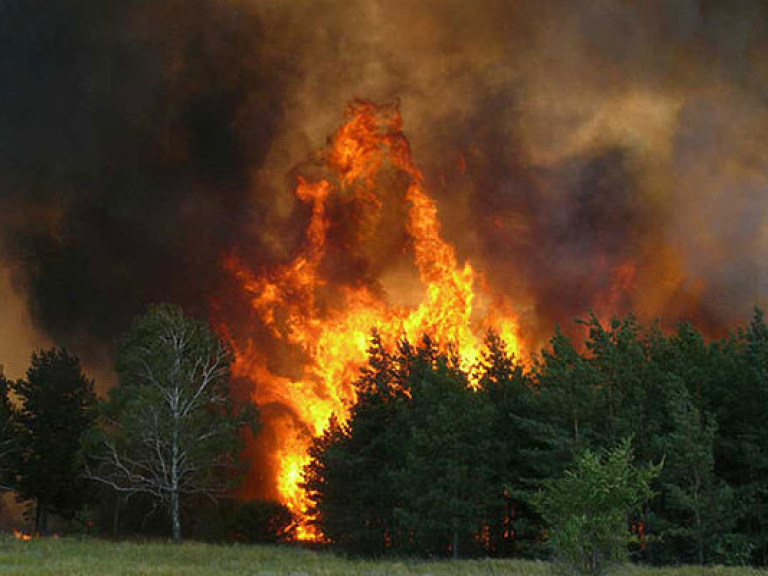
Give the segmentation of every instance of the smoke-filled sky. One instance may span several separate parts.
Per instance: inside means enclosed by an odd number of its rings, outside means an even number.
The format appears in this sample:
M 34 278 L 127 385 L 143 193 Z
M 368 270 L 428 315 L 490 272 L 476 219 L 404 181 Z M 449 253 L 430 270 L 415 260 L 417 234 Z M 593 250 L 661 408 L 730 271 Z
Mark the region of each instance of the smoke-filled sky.
M 114 340 L 149 301 L 173 301 L 204 314 L 226 278 L 220 266 L 224 253 L 244 254 L 254 267 L 286 260 L 301 240 L 309 213 L 292 195 L 293 177 L 341 123 L 345 104 L 357 96 L 384 103 L 398 99 L 415 158 L 439 207 L 446 238 L 498 289 L 512 295 L 527 331 L 539 337 L 593 308 L 602 315 L 633 309 L 645 317 L 692 318 L 713 331 L 745 319 L 752 304 L 766 302 L 768 278 L 762 271 L 768 254 L 768 5 L 759 0 L 471 0 L 298 0 L 289 2 L 274 0 L 6 0 L 0 4 L 0 287 L 0 362 L 19 375 L 31 347 L 56 341 L 95 365 L 103 362 Z

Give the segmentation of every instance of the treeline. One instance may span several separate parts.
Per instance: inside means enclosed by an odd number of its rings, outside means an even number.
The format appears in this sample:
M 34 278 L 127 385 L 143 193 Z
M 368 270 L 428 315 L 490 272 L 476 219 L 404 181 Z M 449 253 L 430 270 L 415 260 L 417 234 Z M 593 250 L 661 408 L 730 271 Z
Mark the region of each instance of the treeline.
M 457 354 L 424 337 L 418 344 L 402 341 L 392 350 L 373 332 L 368 360 L 355 384 L 358 398 L 344 423 L 333 419 L 325 433 L 314 441 L 304 479 L 315 522 L 331 545 L 356 554 L 484 555 L 567 558 L 583 572 L 599 573 L 606 559 L 620 559 L 628 550 L 637 561 L 655 564 L 680 563 L 768 564 L 768 326 L 758 310 L 749 324 L 722 340 L 708 343 L 696 328 L 684 322 L 667 334 L 656 324 L 644 327 L 632 316 L 602 324 L 594 317 L 582 323 L 587 337 L 576 343 L 558 330 L 542 352 L 524 365 L 511 355 L 497 336 L 488 333 L 484 354 L 477 366 L 463 367 Z M 231 353 L 205 323 L 188 317 L 177 307 L 160 305 L 138 318 L 116 350 L 118 382 L 106 398 L 98 399 L 77 358 L 58 348 L 35 352 L 25 378 L 14 383 L 0 376 L 0 488 L 31 504 L 27 509 L 37 533 L 46 534 L 50 514 L 78 531 L 120 535 L 136 534 L 259 542 L 291 541 L 297 520 L 279 503 L 240 502 L 230 497 L 248 469 L 241 456 L 244 444 L 258 431 L 258 414 L 249 406 L 236 406 L 228 394 Z
M 358 397 L 345 424 L 334 420 L 325 434 L 315 440 L 305 478 L 317 525 L 330 540 L 347 551 L 366 554 L 411 553 L 442 555 L 453 553 L 535 557 L 548 556 L 547 529 L 541 517 L 542 497 L 575 461 L 578 469 L 599 469 L 600 462 L 630 442 L 635 455 L 634 470 L 654 470 L 650 486 L 655 496 L 623 516 L 635 560 L 650 563 L 768 563 L 768 329 L 761 311 L 756 311 L 751 322 L 722 341 L 708 343 L 694 326 L 682 322 L 673 333 L 663 333 L 659 325 L 643 326 L 632 316 L 603 325 L 594 316 L 583 323 L 587 341 L 577 344 L 558 330 L 545 350 L 526 368 L 506 350 L 498 337 L 489 333 L 481 363 L 463 371 L 456 354 L 442 352 L 428 337 L 416 345 L 405 341 L 388 350 L 374 332 L 367 364 L 356 384 Z M 574 492 L 573 500 L 588 497 Z
M 251 405 L 236 407 L 229 396 L 229 372 L 231 352 L 205 323 L 186 316 L 178 307 L 158 304 L 137 319 L 118 347 L 115 367 L 120 380 L 105 399 L 96 399 L 93 380 L 87 378 L 78 359 L 63 349 L 54 348 L 34 353 L 25 378 L 12 383 L 0 374 L 0 490 L 13 491 L 18 499 L 29 504 L 26 513 L 36 535 L 49 533 L 49 516 L 55 516 L 58 530 L 111 534 L 168 535 L 180 542 L 183 532 L 196 538 L 258 542 L 290 540 L 297 521 L 284 506 L 270 502 L 240 502 L 230 496 L 248 469 L 241 456 L 245 440 L 258 430 L 258 415 Z

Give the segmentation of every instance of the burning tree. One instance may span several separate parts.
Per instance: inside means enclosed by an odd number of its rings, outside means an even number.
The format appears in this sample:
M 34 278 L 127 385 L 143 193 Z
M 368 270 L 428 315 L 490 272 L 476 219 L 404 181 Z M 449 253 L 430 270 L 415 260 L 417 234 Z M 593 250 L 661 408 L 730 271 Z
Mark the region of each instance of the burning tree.
M 231 353 L 205 323 L 187 317 L 180 308 L 169 305 L 159 305 L 150 308 L 146 315 L 137 320 L 119 349 L 117 363 L 120 384 L 110 391 L 110 401 L 104 405 L 102 413 L 103 427 L 96 442 L 100 447 L 95 458 L 97 465 L 89 469 L 89 476 L 123 494 L 147 494 L 169 509 L 174 541 L 181 541 L 181 499 L 186 496 L 203 494 L 213 498 L 231 489 L 236 478 L 235 465 L 242 446 L 239 432 L 248 426 L 255 432 L 256 416 L 251 405 L 236 411 L 229 397 L 228 381 Z
M 417 347 L 402 339 L 394 351 L 388 351 L 374 331 L 369 352 L 369 359 L 356 383 L 357 400 L 345 425 L 333 420 L 328 430 L 315 440 L 310 452 L 312 459 L 305 473 L 305 487 L 313 504 L 310 511 L 325 537 L 349 551 L 375 555 L 390 552 L 424 552 L 438 555 L 449 550 L 458 558 L 460 550 L 476 550 L 485 544 L 477 536 L 493 503 L 501 498 L 502 486 L 493 484 L 492 468 L 496 454 L 492 447 L 491 427 L 495 410 L 486 397 L 471 387 L 467 374 L 457 366 L 458 358 L 442 352 L 426 335 Z
M 223 321 L 235 353 L 233 372 L 240 380 L 253 382 L 253 396 L 262 407 L 283 406 L 289 410 L 264 410 L 265 425 L 274 441 L 266 448 L 275 464 L 271 471 L 279 499 L 298 515 L 306 517 L 309 502 L 300 485 L 312 437 L 324 433 L 333 414 L 343 425 L 357 396 L 354 384 L 361 366 L 365 365 L 369 331 L 375 327 L 389 348 L 402 336 L 415 343 L 426 333 L 444 348 L 455 344 L 463 369 L 480 359 L 483 335 L 488 328 L 497 332 L 510 351 L 519 352 L 517 317 L 510 300 L 490 289 L 470 262 L 462 262 L 454 246 L 443 235 L 436 202 L 427 189 L 425 178 L 413 160 L 397 103 L 382 105 L 359 99 L 349 105 L 344 124 L 332 135 L 312 171 L 297 178 L 295 190 L 296 204 L 302 204 L 309 219 L 303 241 L 288 261 L 269 267 L 253 267 L 246 254 L 235 251 L 225 259 L 225 267 L 240 286 L 245 304 L 232 322 Z M 392 252 L 405 273 L 407 291 L 371 276 L 363 280 L 338 273 L 341 268 L 355 270 L 370 260 L 371 271 L 382 269 L 370 256 Z M 298 537 L 308 539 L 320 536 L 306 526 L 300 526 Z
M 499 498 L 500 490 L 493 483 L 493 440 L 491 426 L 494 419 L 494 409 L 484 394 L 478 394 L 469 384 L 467 374 L 458 367 L 458 359 L 440 353 L 426 337 L 411 366 L 408 376 L 411 399 L 408 415 L 409 436 L 405 450 L 404 466 L 393 475 L 401 497 L 396 513 L 406 531 L 420 541 L 423 548 L 432 553 L 440 553 L 448 542 L 454 559 L 458 559 L 460 549 L 477 539 L 491 502 Z

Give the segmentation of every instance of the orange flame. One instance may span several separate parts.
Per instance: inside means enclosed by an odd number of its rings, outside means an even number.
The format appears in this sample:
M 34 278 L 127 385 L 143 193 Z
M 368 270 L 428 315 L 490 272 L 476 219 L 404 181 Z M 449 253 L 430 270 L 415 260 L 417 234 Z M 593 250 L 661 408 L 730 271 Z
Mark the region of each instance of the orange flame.
M 13 535 L 15 539 L 22 541 L 28 541 L 32 540 L 32 535 L 23 532 L 16 529 L 13 530 Z
M 275 404 L 289 407 L 294 416 L 274 419 L 278 445 L 273 455 L 276 465 L 275 489 L 281 501 L 306 520 L 307 500 L 300 487 L 311 436 L 322 433 L 333 413 L 343 422 L 354 396 L 353 383 L 366 358 L 371 328 L 376 328 L 389 345 L 404 335 L 414 342 L 426 333 L 443 346 L 454 345 L 465 368 L 471 367 L 481 357 L 484 332 L 495 329 L 511 352 L 519 353 L 518 322 L 510 303 L 477 287 L 484 284 L 470 263 L 460 264 L 454 247 L 442 238 L 437 205 L 425 189 L 423 176 L 412 161 L 409 144 L 401 130 L 401 118 L 397 105 L 377 106 L 367 101 L 356 101 L 347 108 L 347 122 L 335 133 L 327 149 L 319 155 L 329 176 L 314 183 L 299 177 L 295 191 L 296 198 L 310 207 L 311 214 L 303 245 L 293 259 L 284 265 L 255 273 L 239 258 L 230 254 L 224 264 L 248 296 L 255 317 L 278 344 L 297 350 L 301 359 L 297 377 L 289 377 L 270 367 L 267 356 L 252 339 L 232 341 L 236 356 L 232 374 L 249 379 L 254 385 L 252 399 L 259 405 Z M 356 229 L 356 238 L 361 244 L 379 229 L 388 206 L 378 176 L 387 169 L 405 177 L 406 191 L 401 200 L 408 215 L 405 230 L 415 266 L 418 304 L 414 306 L 395 306 L 387 303 L 387 295 L 361 282 L 333 287 L 333 303 L 320 301 L 319 294 L 327 294 L 329 281 L 323 272 L 332 221 L 329 216 L 329 201 L 345 199 L 363 207 Z M 298 530 L 299 539 L 317 539 L 322 537 L 306 521 Z

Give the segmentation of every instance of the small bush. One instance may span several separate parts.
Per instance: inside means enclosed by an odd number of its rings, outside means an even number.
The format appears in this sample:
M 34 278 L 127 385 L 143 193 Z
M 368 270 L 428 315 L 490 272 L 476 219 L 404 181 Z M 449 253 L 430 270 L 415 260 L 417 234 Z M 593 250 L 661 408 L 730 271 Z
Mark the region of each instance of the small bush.
M 255 500 L 246 502 L 230 501 L 221 502 L 212 513 L 205 530 L 205 537 L 210 540 L 249 543 L 278 543 L 291 541 L 295 538 L 296 524 L 296 519 L 287 507 L 276 502 Z
M 626 440 L 606 454 L 586 451 L 578 457 L 562 478 L 547 482 L 536 498 L 536 503 L 549 529 L 549 543 L 557 560 L 568 574 L 602 575 L 611 564 L 625 561 L 628 556 L 628 545 L 634 539 L 628 528 L 628 516 L 653 495 L 649 484 L 658 475 L 661 465 L 640 470 L 632 465 L 633 455 L 630 441 Z

